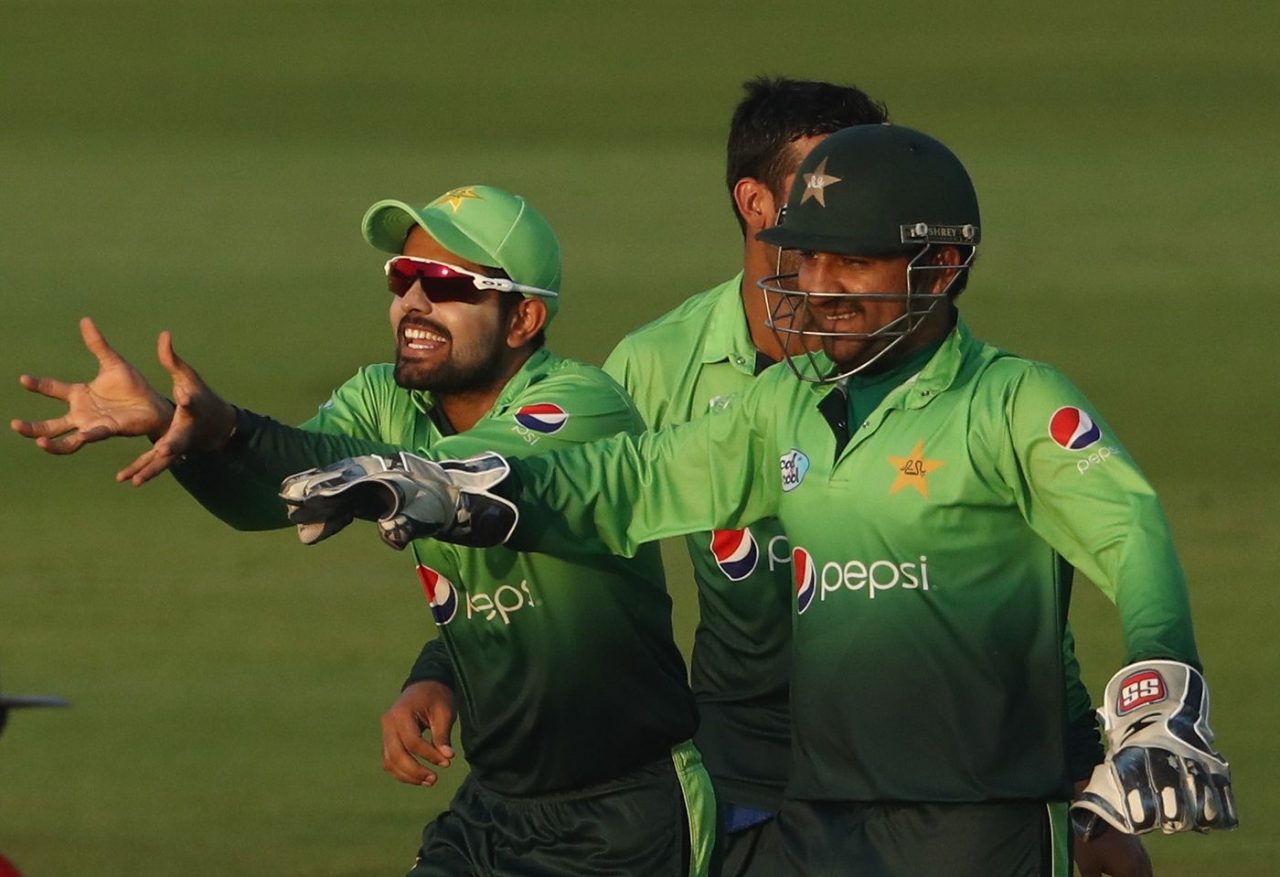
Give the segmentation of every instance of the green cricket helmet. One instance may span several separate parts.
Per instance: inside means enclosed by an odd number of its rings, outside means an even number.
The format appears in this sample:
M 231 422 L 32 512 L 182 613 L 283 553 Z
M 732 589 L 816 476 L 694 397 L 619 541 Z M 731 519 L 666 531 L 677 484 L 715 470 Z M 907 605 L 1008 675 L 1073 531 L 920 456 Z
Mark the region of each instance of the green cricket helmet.
M 785 249 L 877 258 L 909 257 L 904 292 L 835 293 L 799 290 L 797 274 L 776 274 L 759 281 L 768 305 L 769 324 L 787 351 L 802 349 L 811 362 L 808 369 L 793 368 L 803 379 L 833 381 L 861 371 L 901 344 L 940 303 L 961 289 L 980 237 L 978 200 L 971 179 L 960 161 L 944 144 L 914 129 L 887 124 L 854 126 L 835 133 L 816 146 L 799 167 L 779 224 L 758 234 L 758 239 Z M 809 311 L 810 298 L 839 295 L 871 300 L 904 302 L 904 314 L 885 325 L 866 332 L 819 331 Z M 868 360 L 837 372 L 815 359 L 811 352 L 824 336 L 889 341 Z M 927 293 L 921 280 L 939 269 L 954 272 L 942 294 Z M 933 264 L 932 256 L 940 246 L 957 246 L 963 258 L 960 265 Z

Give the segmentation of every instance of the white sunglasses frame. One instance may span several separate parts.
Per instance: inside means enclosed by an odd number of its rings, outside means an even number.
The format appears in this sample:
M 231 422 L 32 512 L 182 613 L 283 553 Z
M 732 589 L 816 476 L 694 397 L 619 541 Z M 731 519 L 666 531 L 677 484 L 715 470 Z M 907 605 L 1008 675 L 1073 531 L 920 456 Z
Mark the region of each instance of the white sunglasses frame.
M 503 292 L 515 292 L 520 294 L 551 298 L 558 298 L 558 292 L 518 283 L 508 279 L 488 276 L 439 260 L 422 258 L 404 255 L 399 255 L 388 260 L 383 267 L 388 279 L 391 275 L 393 265 L 403 259 L 416 264 L 442 266 L 458 274 L 470 277 L 477 291 L 492 290 Z

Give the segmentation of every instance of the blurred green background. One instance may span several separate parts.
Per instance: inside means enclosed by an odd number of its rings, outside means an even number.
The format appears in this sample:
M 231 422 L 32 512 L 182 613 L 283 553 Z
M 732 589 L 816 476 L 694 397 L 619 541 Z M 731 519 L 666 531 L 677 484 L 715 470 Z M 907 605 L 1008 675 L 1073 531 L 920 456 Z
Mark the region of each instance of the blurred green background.
M 297 422 L 358 366 L 390 355 L 380 257 L 360 240 L 357 221 L 370 202 L 390 195 L 422 201 L 458 183 L 492 182 L 526 194 L 553 220 L 566 252 L 565 307 L 552 336 L 558 351 L 599 363 L 622 333 L 736 271 L 740 244 L 723 187 L 723 136 L 743 78 L 764 72 L 856 83 L 887 102 L 895 118 L 941 137 L 967 162 L 983 200 L 985 245 L 963 310 L 984 338 L 1063 367 L 1106 415 L 1162 493 L 1191 579 L 1200 644 L 1215 697 L 1213 724 L 1234 769 L 1244 828 L 1230 835 L 1149 839 L 1159 875 L 1277 874 L 1280 766 L 1277 750 L 1277 489 L 1280 415 L 1270 383 L 1277 371 L 1278 280 L 1272 249 L 1280 230 L 1278 6 L 1268 3 L 668 3 L 114 2 L 5 0 L 0 6 L 0 406 L 7 418 L 48 416 L 58 408 L 16 386 L 20 371 L 84 379 L 94 372 L 74 325 L 85 313 L 159 382 L 153 339 L 164 327 L 212 384 L 238 403 Z M 378 719 L 432 625 L 407 560 L 356 534 L 305 551 L 290 532 L 237 535 L 206 515 L 166 478 L 137 492 L 111 478 L 143 445 L 95 446 L 70 459 L 47 457 L 7 430 L 0 439 L 0 683 L 7 692 L 64 694 L 74 708 L 16 714 L 0 746 L 0 848 L 32 876 L 73 874 L 390 875 L 410 865 L 421 823 L 445 804 L 461 769 L 434 791 L 400 786 L 381 773 Z M 1115 612 L 1085 584 L 1072 611 L 1089 684 L 1098 692 L 1122 659 Z M 668 552 L 683 646 L 695 621 L 680 554 Z

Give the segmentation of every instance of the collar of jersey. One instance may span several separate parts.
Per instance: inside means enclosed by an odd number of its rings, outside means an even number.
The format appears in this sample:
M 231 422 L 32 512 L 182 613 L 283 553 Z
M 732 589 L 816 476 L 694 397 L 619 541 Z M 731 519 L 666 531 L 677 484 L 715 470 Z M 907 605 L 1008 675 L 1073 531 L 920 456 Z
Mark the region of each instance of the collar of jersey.
M 533 353 L 507 383 L 491 408 L 489 414 L 502 410 L 552 367 L 559 360 L 544 346 Z M 436 403 L 434 396 L 429 391 L 415 390 L 410 393 L 414 407 L 425 414 L 433 409 Z
M 918 373 L 903 384 L 905 392 L 899 399 L 900 406 L 909 409 L 923 407 L 939 394 L 950 388 L 955 381 L 963 365 L 979 344 L 962 319 L 958 315 L 956 325 L 943 342 L 940 348 Z
M 886 400 L 894 407 L 907 408 L 921 408 L 954 383 L 964 363 L 980 345 L 959 315 L 955 325 L 935 354 L 918 373 L 904 381 L 900 388 L 891 392 Z M 831 392 L 832 384 L 812 383 L 808 387 L 816 395 L 824 397 Z M 847 394 L 846 380 L 836 385 L 842 394 Z
M 744 273 L 740 271 L 735 277 L 712 290 L 712 306 L 705 326 L 700 363 L 709 364 L 727 361 L 740 371 L 749 375 L 755 372 L 756 349 L 751 339 L 742 305 L 740 294 Z

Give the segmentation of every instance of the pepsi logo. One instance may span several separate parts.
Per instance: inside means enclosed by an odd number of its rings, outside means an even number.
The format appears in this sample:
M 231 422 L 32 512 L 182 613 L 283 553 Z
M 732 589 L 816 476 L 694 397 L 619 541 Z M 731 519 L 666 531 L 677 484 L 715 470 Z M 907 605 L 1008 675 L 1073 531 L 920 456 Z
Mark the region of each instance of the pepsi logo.
M 797 595 L 797 614 L 803 614 L 811 604 L 817 589 L 817 571 L 812 557 L 804 548 L 793 548 L 792 557 L 795 583 Z
M 536 403 L 521 407 L 515 414 L 515 419 L 519 425 L 529 430 L 544 434 L 552 434 L 557 432 L 565 425 L 570 415 L 561 407 L 553 403 Z
M 1059 446 L 1069 450 L 1078 451 L 1097 443 L 1101 438 L 1101 429 L 1084 410 L 1073 406 L 1065 406 L 1056 410 L 1051 417 L 1049 424 L 1049 435 Z
M 416 570 L 425 595 L 430 605 L 433 616 L 438 625 L 446 625 L 453 619 L 458 607 L 458 591 L 448 579 L 436 571 L 419 563 Z
M 713 532 L 710 547 L 718 567 L 730 581 L 739 581 L 748 577 L 755 569 L 759 559 L 760 551 L 757 543 L 749 528 L 740 530 L 718 530 Z

